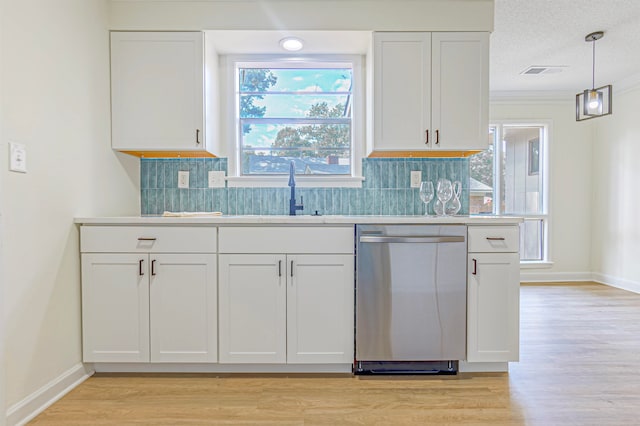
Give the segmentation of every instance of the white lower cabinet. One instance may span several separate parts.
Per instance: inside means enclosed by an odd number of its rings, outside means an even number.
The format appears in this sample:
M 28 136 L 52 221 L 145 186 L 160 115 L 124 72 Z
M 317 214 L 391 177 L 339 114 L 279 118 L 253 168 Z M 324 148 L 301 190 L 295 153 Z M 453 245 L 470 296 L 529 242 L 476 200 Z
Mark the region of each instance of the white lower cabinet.
M 262 254 L 220 254 L 219 259 L 220 335 L 219 339 L 220 363 L 273 363 L 306 364 L 351 363 L 353 359 L 353 255 L 284 255 Z
M 287 265 L 291 268 L 288 275 L 287 298 L 287 363 L 352 363 L 354 358 L 353 322 L 354 318 L 354 261 L 352 255 L 287 255 Z
M 469 227 L 467 338 L 467 362 L 498 362 L 519 361 L 519 313 L 520 267 L 518 249 L 518 227 Z
M 155 272 L 150 279 L 150 362 L 217 362 L 217 305 L 216 282 L 216 259 L 214 254 L 155 254 L 150 262 L 156 261 Z
M 353 363 L 354 280 L 353 228 L 262 227 L 258 228 L 232 227 L 220 227 L 219 279 L 219 363 L 288 364 L 349 364 Z M 304 254 L 267 253 L 268 248 L 301 250 Z
M 84 253 L 82 257 L 82 302 L 83 360 L 87 362 L 149 362 L 149 276 L 147 272 L 148 255 L 143 257 L 134 253 Z M 143 275 L 139 273 L 141 267 L 144 271 Z
M 82 252 L 82 321 L 84 362 L 109 363 L 151 362 L 174 363 L 217 362 L 217 280 L 216 255 L 212 253 L 159 253 L 155 251 L 175 248 L 184 243 L 181 232 L 164 229 L 136 228 L 94 227 L 81 231 L 83 248 L 92 252 Z M 202 242 L 192 241 L 193 250 L 215 251 L 215 229 L 199 230 L 191 231 L 202 236 Z M 113 244 L 108 243 L 114 234 L 122 234 L 121 243 Z M 99 252 L 121 248 L 118 244 L 135 252 Z M 182 230 L 188 235 L 190 230 Z
M 219 362 L 224 363 L 286 363 L 286 293 L 285 256 L 262 254 L 220 254 L 219 259 L 219 353 Z

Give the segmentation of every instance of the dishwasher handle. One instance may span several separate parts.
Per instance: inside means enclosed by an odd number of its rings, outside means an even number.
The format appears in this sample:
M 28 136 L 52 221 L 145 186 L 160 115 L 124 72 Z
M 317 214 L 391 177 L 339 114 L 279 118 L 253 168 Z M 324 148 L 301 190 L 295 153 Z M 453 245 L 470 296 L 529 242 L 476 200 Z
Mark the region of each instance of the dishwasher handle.
M 440 243 L 461 242 L 465 242 L 465 236 L 361 236 L 359 240 L 360 243 Z

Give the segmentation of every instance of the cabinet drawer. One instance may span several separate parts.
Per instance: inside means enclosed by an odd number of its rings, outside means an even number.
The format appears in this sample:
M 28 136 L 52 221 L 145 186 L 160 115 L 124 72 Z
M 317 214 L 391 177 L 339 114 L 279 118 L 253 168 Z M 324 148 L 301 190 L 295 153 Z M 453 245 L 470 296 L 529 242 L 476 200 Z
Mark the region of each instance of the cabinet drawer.
M 219 227 L 219 243 L 220 253 L 293 253 L 299 254 L 310 253 L 314 254 L 331 253 L 340 254 L 338 253 L 352 254 L 354 250 L 354 227 L 304 227 L 296 226 L 290 227 L 268 226 L 258 227 Z
M 216 235 L 217 227 L 182 227 L 174 226 L 170 227 L 128 226 L 81 226 L 81 252 L 145 252 L 160 253 L 164 252 L 183 253 L 216 253 L 217 244 Z
M 519 248 L 519 226 L 506 225 L 504 226 L 468 226 L 468 252 L 518 252 Z

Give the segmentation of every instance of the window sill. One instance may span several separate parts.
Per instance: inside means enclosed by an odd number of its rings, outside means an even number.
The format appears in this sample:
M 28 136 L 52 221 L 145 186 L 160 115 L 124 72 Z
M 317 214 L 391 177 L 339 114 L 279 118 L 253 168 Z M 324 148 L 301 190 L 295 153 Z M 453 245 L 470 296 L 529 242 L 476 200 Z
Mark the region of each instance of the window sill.
M 554 263 L 555 262 L 547 261 L 521 261 L 520 264 L 520 268 L 523 269 L 544 269 L 553 267 Z
M 295 175 L 296 187 L 307 188 L 307 187 L 322 188 L 345 187 L 352 188 L 361 188 L 364 177 L 320 176 L 313 176 Z M 266 176 L 235 176 L 226 178 L 228 187 L 287 187 L 289 178 L 285 175 L 273 176 Z

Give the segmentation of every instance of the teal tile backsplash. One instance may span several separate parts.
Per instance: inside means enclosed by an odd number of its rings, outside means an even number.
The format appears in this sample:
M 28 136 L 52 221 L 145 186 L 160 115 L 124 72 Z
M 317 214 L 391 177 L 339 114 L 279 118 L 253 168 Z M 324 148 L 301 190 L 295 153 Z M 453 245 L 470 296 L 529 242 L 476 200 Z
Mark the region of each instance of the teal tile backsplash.
M 409 159 L 384 158 L 380 159 L 363 159 L 362 167 L 364 179 L 362 188 L 296 188 L 296 197 L 304 196 L 304 211 L 300 214 L 313 214 L 316 210 L 323 215 L 423 215 L 425 208 L 419 197 L 418 188 L 409 188 L 410 172 L 416 170 L 422 171 L 422 179 L 436 182 L 439 177 L 462 181 L 461 210 L 458 214 L 469 214 L 469 160 L 465 158 L 441 158 Z M 141 159 L 140 175 L 141 197 L 141 214 L 147 216 L 161 215 L 165 211 L 191 211 L 195 212 L 220 211 L 229 215 L 288 215 L 290 188 L 207 188 L 208 171 L 227 171 L 227 158 L 199 158 L 195 159 Z M 189 189 L 179 189 L 177 180 L 178 170 L 189 171 Z M 434 200 L 428 206 L 432 215 Z

